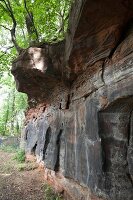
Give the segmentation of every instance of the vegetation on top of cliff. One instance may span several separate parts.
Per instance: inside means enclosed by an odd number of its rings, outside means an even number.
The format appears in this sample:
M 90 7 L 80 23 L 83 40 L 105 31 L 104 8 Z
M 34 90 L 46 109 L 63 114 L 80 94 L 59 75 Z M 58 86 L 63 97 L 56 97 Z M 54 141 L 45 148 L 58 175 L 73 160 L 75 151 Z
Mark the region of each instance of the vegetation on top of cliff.
M 71 0 L 13 0 L 15 1 L 7 0 L 0 0 L 0 32 L 1 38 L 0 42 L 1 46 L 1 51 L 4 50 L 9 51 L 9 48 L 15 48 L 19 53 L 21 50 L 21 48 L 26 48 L 31 45 L 36 45 L 41 42 L 41 43 L 50 42 L 55 42 L 64 39 L 65 33 L 67 29 L 68 19 L 70 6 L 71 4 Z

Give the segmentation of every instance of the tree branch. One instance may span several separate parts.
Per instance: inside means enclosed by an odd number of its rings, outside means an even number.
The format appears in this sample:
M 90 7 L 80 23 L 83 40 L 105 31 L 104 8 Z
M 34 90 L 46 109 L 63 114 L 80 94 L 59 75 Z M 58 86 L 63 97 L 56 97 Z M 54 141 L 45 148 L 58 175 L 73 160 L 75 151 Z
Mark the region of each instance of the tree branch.
M 22 32 L 25 42 L 26 40 L 26 38 L 25 33 L 23 28 L 22 29 L 21 28 Z
M 9 0 L 2 0 L 2 3 L 3 1 L 6 7 L 6 11 L 7 9 L 8 13 L 12 20 L 13 24 L 11 31 L 10 29 L 11 37 L 12 41 L 18 53 L 20 53 L 22 49 L 20 48 L 16 40 L 16 25 L 17 27 L 16 19 L 15 19 L 13 11 Z
M 27 7 L 27 3 L 26 0 L 24 0 L 24 3 L 25 9 L 27 13 L 29 18 L 30 18 L 30 22 L 32 23 L 32 26 L 36 35 L 36 38 L 39 43 L 39 38 L 37 30 L 34 23 L 33 16 L 29 11 Z M 27 31 L 29 32 L 31 31 Z M 30 34 L 32 33 L 28 33 Z M 28 30 L 28 27 L 27 28 Z
M 0 23 L 0 26 L 7 30 L 11 31 L 11 29 L 7 28 L 5 25 L 1 25 Z
M 0 4 L 2 7 L 4 11 L 8 13 L 8 10 L 1 4 L 3 3 L 0 3 Z M 4 2 L 3 0 L 0 0 L 0 2 Z

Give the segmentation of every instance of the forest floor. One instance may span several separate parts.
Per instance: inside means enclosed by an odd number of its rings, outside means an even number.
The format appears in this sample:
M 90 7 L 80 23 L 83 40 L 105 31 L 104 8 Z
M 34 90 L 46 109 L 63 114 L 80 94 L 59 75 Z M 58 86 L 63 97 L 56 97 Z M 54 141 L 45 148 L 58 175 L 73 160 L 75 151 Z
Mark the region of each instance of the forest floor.
M 44 181 L 43 176 L 44 178 L 43 172 L 44 174 L 43 169 L 38 169 L 35 163 L 30 163 L 18 164 L 16 160 L 13 159 L 15 155 L 15 153 L 11 153 L 5 152 L 0 150 L 0 200 L 43 200 L 47 198 L 45 198 L 44 189 Z

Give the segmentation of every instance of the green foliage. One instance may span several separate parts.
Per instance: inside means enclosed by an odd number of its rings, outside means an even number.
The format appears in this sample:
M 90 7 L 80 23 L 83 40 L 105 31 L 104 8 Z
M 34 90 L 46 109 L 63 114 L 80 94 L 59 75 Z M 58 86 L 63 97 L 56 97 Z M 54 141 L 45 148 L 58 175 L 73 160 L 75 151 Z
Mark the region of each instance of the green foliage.
M 31 41 L 40 42 L 50 42 L 62 40 L 64 38 L 67 28 L 68 22 L 68 18 L 71 4 L 71 0 L 13 0 L 15 1 L 9 0 L 5 0 L 5 2 L 4 1 L 0 1 L 0 25 L 1 39 L 0 43 L 4 44 L 4 46 L 8 46 L 11 42 L 10 30 L 12 29 L 13 21 L 9 10 L 5 3 L 6 1 L 7 3 L 9 2 L 12 9 L 13 14 L 17 24 L 16 29 L 16 39 L 19 45 L 23 48 L 29 47 L 28 46 Z M 26 21 L 26 17 L 29 16 L 29 21 L 31 21 L 31 28 L 30 34 L 27 27 Z M 30 13 L 34 14 L 33 15 L 33 20 L 31 16 L 30 18 Z M 5 34 L 7 34 L 6 37 L 5 39 Z M 30 26 L 30 23 L 27 24 Z
M 20 149 L 19 149 L 16 154 L 14 158 L 16 160 L 20 163 L 21 163 L 25 162 L 25 151 Z
M 51 186 L 47 184 L 44 185 L 44 190 L 45 198 L 44 196 L 45 200 L 63 200 L 62 196 L 59 194 L 55 193 Z
M 2 79 L 3 72 L 8 71 L 9 71 L 11 63 L 11 62 L 14 58 L 16 54 L 16 52 L 15 48 L 12 48 L 12 50 L 9 50 L 11 51 L 7 53 L 3 50 L 0 51 L 0 76 Z M 1 36 L 0 38 L 2 39 Z
M 14 155 L 13 160 L 15 160 L 19 163 L 21 163 L 25 162 L 25 151 L 17 147 L 17 149 L 15 145 L 7 145 L 3 144 L 1 145 L 0 146 L 0 150 L 8 153 L 15 153 L 15 157 Z
M 26 167 L 25 163 L 20 163 L 18 166 L 18 171 L 27 171 L 26 168 Z
M 24 115 L 25 117 L 24 113 L 27 107 L 27 95 L 17 92 L 16 88 L 15 90 L 15 85 L 14 80 L 9 71 L 3 71 L 3 76 L 0 77 L 0 87 L 1 85 L 0 92 L 0 111 L 1 109 L 0 116 L 0 135 L 4 135 L 2 136 L 9 135 L 16 135 L 20 133 L 23 125 Z

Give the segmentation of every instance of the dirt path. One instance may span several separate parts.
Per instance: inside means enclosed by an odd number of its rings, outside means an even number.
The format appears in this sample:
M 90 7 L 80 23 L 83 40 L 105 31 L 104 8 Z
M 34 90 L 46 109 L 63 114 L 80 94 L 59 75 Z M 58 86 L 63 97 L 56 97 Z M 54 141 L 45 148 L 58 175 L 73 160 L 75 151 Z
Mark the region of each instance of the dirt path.
M 28 168 L 24 170 L 25 171 L 21 171 L 19 170 L 23 167 L 20 165 L 15 161 L 13 159 L 14 154 L 10 153 L 5 153 L 7 152 L 0 151 L 0 200 L 44 200 L 44 189 L 43 170 L 36 169 L 34 165 L 33 167 L 35 169 L 29 170 L 27 165 L 26 167 Z

